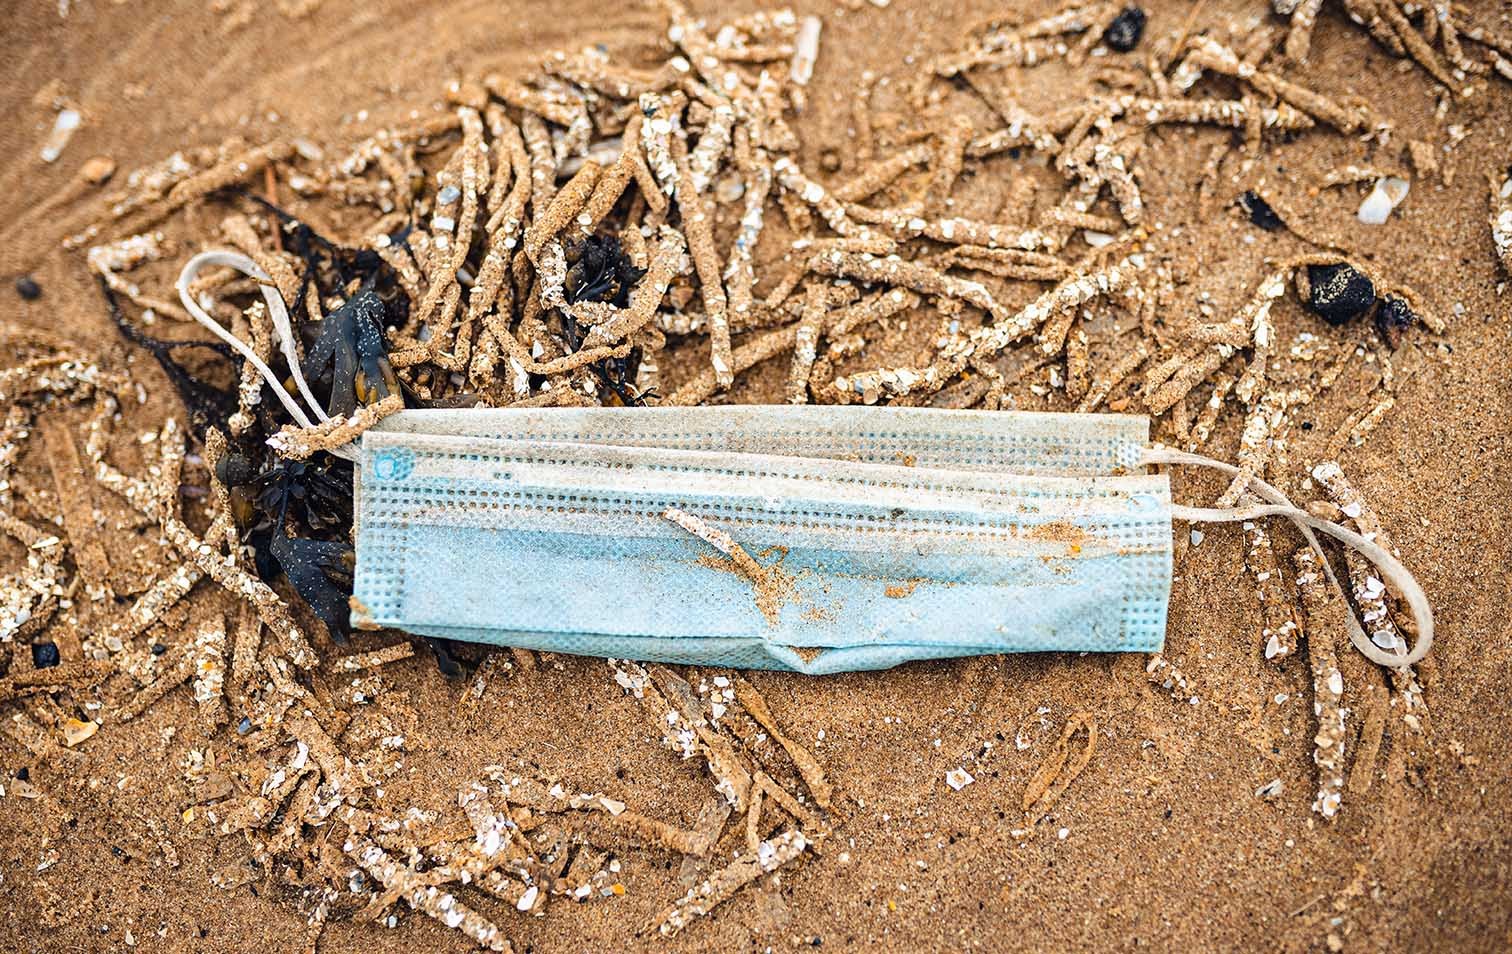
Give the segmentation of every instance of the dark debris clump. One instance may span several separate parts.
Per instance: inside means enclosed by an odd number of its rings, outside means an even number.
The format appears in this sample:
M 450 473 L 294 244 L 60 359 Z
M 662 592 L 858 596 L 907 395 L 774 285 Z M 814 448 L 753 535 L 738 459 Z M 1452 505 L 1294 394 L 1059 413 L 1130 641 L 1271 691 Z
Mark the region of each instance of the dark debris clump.
M 624 251 L 617 237 L 592 235 L 584 238 L 567 249 L 568 270 L 565 283 L 565 295 L 568 302 L 590 301 L 607 302 L 621 308 L 628 307 L 630 290 L 645 273 L 645 269 L 636 267 Z
M 645 269 L 636 267 L 625 252 L 617 237 L 592 235 L 572 244 L 567 250 L 568 271 L 565 282 L 565 298 L 572 303 L 585 301 L 606 302 L 620 308 L 628 307 L 631 289 L 645 275 Z M 637 392 L 633 385 L 635 359 L 629 358 L 607 359 L 590 366 L 597 376 L 626 406 L 643 406 L 648 395 Z M 582 332 L 568 315 L 566 331 L 573 350 L 581 346 Z
M 1369 277 L 1346 262 L 1327 265 L 1307 265 L 1308 293 L 1306 297 L 1306 307 L 1332 325 L 1342 325 L 1367 312 L 1376 301 L 1376 290 Z
M 1141 40 L 1148 16 L 1142 8 L 1132 5 L 1124 8 L 1110 24 L 1103 35 L 1103 41 L 1108 47 L 1123 54 L 1132 51 Z
M 1387 295 L 1381 299 L 1381 303 L 1375 314 L 1374 322 L 1377 332 L 1385 343 L 1393 349 L 1399 346 L 1402 336 L 1407 329 L 1419 323 L 1421 319 L 1406 300 L 1396 295 Z
M 255 407 L 253 425 L 230 439 L 230 448 L 217 464 L 217 475 L 229 491 L 233 516 L 244 541 L 253 548 L 256 574 L 267 582 L 283 576 L 338 641 L 350 635 L 349 605 L 356 554 L 350 542 L 353 520 L 353 466 L 332 454 L 319 454 L 307 461 L 282 460 L 267 446 L 267 438 L 292 421 L 280 402 L 265 397 Z M 346 414 L 400 391 L 388 360 L 385 328 L 404 324 L 410 304 L 390 266 L 369 249 L 348 249 L 327 240 L 297 218 L 256 195 L 239 193 L 276 217 L 285 247 L 305 264 L 299 294 L 287 307 L 296 320 L 306 312 L 305 295 L 340 301 L 320 322 L 297 325 L 306 335 L 306 356 L 301 369 L 330 414 Z M 211 426 L 225 433 L 237 404 L 234 386 L 240 371 L 236 354 L 222 342 L 158 340 L 126 320 L 116 295 L 102 280 L 101 286 L 113 321 L 127 340 L 151 352 L 170 379 L 188 411 L 194 436 L 201 441 Z M 206 350 L 225 362 L 185 364 L 177 356 L 183 348 Z M 438 652 L 438 665 L 448 674 L 461 671 L 444 646 Z M 277 353 L 272 366 L 280 376 L 290 373 Z
M 1285 227 L 1285 222 L 1267 201 L 1253 190 L 1244 192 L 1237 201 L 1241 207 L 1248 216 L 1251 223 L 1267 231 L 1276 231 Z

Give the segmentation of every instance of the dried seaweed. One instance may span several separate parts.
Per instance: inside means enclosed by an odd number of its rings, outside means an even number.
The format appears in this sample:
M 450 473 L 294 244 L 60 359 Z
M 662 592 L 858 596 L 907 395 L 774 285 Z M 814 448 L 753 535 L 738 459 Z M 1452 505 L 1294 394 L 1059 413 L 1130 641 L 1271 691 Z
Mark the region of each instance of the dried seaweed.
M 317 337 L 308 349 L 303 368 L 306 378 L 313 382 L 321 380 L 329 369 L 329 413 L 349 415 L 360 405 L 372 404 L 399 391 L 398 382 L 389 364 L 382 337 L 382 327 L 391 321 L 386 304 L 368 281 L 339 307 L 327 314 L 320 323 Z
M 185 348 L 205 349 L 225 359 L 233 359 L 234 353 L 225 343 L 194 340 L 166 341 L 149 335 L 134 326 L 125 318 L 115 292 L 103 275 L 98 280 L 112 320 L 124 338 L 150 352 L 169 379 L 189 415 L 194 432 L 201 435 L 209 426 L 224 427 L 226 420 L 236 407 L 235 391 L 214 385 L 175 360 L 173 352 Z

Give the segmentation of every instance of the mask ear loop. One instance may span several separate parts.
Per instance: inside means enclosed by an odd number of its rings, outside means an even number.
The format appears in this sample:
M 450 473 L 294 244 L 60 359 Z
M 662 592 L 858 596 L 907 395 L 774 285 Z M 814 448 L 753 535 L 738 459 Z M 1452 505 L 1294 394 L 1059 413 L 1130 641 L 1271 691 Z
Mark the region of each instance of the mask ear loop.
M 184 307 L 198 322 L 234 349 L 254 366 L 283 406 L 301 427 L 310 428 L 331 419 L 310 388 L 303 374 L 295 347 L 293 330 L 286 305 L 266 272 L 247 256 L 227 250 L 210 250 L 195 255 L 183 266 L 175 286 Z M 202 269 L 210 266 L 223 266 L 237 270 L 258 283 L 283 355 L 288 365 L 297 390 L 313 413 L 314 420 L 289 393 L 273 371 L 252 348 L 213 318 L 193 297 L 189 289 Z M 349 445 L 332 451 L 337 456 L 356 462 L 357 453 Z
M 315 423 L 292 398 L 274 373 L 247 344 L 227 330 L 201 307 L 190 292 L 190 286 L 204 267 L 223 266 L 237 270 L 258 282 L 273 326 L 297 389 L 319 422 L 330 419 L 304 379 L 295 347 L 292 327 L 286 306 L 267 273 L 250 258 L 239 253 L 222 250 L 212 250 L 197 254 L 186 263 L 180 273 L 176 286 L 181 302 L 196 320 L 250 361 L 296 421 L 303 427 L 312 427 Z
M 1313 530 L 1327 534 L 1352 548 L 1371 561 L 1411 609 L 1418 633 L 1414 646 L 1404 654 L 1383 651 L 1369 639 L 1353 613 L 1348 614 L 1350 639 L 1358 651 L 1375 663 L 1393 669 L 1415 664 L 1427 654 L 1432 645 L 1434 630 L 1432 610 L 1426 595 L 1411 572 L 1386 549 L 1366 538 L 1335 523 L 1317 518 L 1297 507 L 1278 489 L 1259 478 L 1251 477 L 1247 488 L 1265 500 L 1267 504 L 1225 508 L 1205 508 L 1176 505 L 1171 508 L 1173 518 L 1194 522 L 1233 522 L 1271 516 L 1285 517 L 1294 523 L 1312 548 L 1318 552 L 1323 571 L 1331 585 L 1342 595 L 1344 588 L 1333 571 Z M 1241 473 L 1238 467 L 1201 455 L 1158 447 L 1144 449 L 1141 462 L 1147 464 L 1182 464 L 1211 468 L 1233 476 Z

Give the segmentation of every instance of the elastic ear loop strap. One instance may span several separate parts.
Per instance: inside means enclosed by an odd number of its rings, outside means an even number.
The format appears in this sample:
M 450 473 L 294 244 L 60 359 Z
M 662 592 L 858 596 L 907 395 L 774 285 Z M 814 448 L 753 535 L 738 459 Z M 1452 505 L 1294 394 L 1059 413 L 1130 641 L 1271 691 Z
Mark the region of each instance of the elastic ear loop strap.
M 268 274 L 250 258 L 237 252 L 211 249 L 193 256 L 181 270 L 176 286 L 182 304 L 197 321 L 234 349 L 253 365 L 283 406 L 301 427 L 311 428 L 330 419 L 311 390 L 303 374 L 295 347 L 294 334 L 286 306 Z M 288 365 L 296 387 L 314 415 L 314 421 L 287 390 L 272 370 L 251 347 L 215 320 L 192 296 L 190 287 L 202 269 L 209 266 L 225 266 L 243 273 L 258 283 L 283 355 Z M 332 453 L 355 461 L 356 453 L 348 448 L 339 448 Z
M 1205 508 L 1176 505 L 1172 507 L 1172 518 L 1195 522 L 1233 522 L 1271 516 L 1285 517 L 1294 523 L 1312 548 L 1319 554 L 1322 569 L 1331 585 L 1342 594 L 1345 590 L 1334 573 L 1313 530 L 1327 534 L 1352 548 L 1371 561 L 1411 609 L 1417 628 L 1415 645 L 1405 654 L 1383 651 L 1371 641 L 1352 612 L 1348 614 L 1350 638 L 1356 649 L 1373 662 L 1389 668 L 1398 668 L 1418 663 L 1431 649 L 1434 632 L 1433 614 L 1427 597 L 1411 572 L 1386 549 L 1366 538 L 1333 522 L 1319 519 L 1297 507 L 1277 488 L 1256 477 L 1250 477 L 1248 488 L 1268 504 L 1228 508 Z M 1158 447 L 1145 449 L 1142 462 L 1148 464 L 1182 464 L 1211 468 L 1233 476 L 1242 473 L 1238 467 L 1200 455 Z

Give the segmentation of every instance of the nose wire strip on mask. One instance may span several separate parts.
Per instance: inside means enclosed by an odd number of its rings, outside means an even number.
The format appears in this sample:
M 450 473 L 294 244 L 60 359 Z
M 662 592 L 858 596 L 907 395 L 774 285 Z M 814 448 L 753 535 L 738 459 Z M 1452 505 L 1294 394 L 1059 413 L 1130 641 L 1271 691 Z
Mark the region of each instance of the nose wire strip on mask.
M 310 388 L 303 374 L 295 346 L 294 334 L 286 306 L 268 274 L 247 256 L 232 251 L 212 250 L 197 254 L 188 261 L 180 273 L 176 286 L 181 302 L 194 318 L 251 363 L 289 413 L 300 426 L 307 428 L 330 419 Z M 308 404 L 314 420 L 287 391 L 276 375 L 248 344 L 229 331 L 211 316 L 192 295 L 190 287 L 202 269 L 209 266 L 223 266 L 237 270 L 258 282 L 283 354 L 298 392 Z M 359 456 L 353 444 L 332 451 L 338 456 L 356 462 Z
M 1282 516 L 1294 522 L 1311 547 L 1319 553 L 1321 566 L 1331 585 L 1342 594 L 1343 588 L 1333 571 L 1313 530 L 1325 533 L 1357 551 L 1376 566 L 1411 608 L 1418 632 L 1414 647 L 1405 654 L 1387 653 L 1372 643 L 1353 614 L 1348 615 L 1351 642 L 1364 656 L 1381 665 L 1393 668 L 1411 665 L 1421 660 L 1431 648 L 1434 634 L 1433 614 L 1426 595 L 1411 572 L 1383 547 L 1337 524 L 1317 518 L 1297 507 L 1279 490 L 1265 481 L 1251 476 L 1248 488 L 1268 504 L 1225 508 L 1207 508 L 1172 505 L 1172 518 L 1194 522 L 1233 522 L 1269 516 Z M 1210 468 L 1232 475 L 1240 474 L 1239 468 L 1204 456 L 1163 448 L 1151 448 L 1145 452 L 1144 462 L 1150 464 L 1181 464 Z

